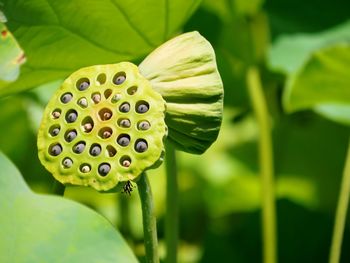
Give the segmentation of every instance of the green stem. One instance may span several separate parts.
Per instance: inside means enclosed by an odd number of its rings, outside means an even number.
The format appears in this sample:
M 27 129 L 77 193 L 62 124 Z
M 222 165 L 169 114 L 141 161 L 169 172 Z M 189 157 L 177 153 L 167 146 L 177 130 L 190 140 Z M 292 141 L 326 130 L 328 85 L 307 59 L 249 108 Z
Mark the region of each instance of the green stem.
M 143 222 L 144 238 L 145 247 L 146 253 L 146 263 L 159 263 L 158 250 L 157 232 L 156 225 L 156 217 L 155 217 L 153 201 L 151 188 L 146 173 L 143 173 L 137 183 L 139 195 L 140 197 L 142 209 Z
M 332 243 L 331 248 L 329 262 L 332 263 L 338 263 L 340 260 L 341 252 L 341 248 L 346 219 L 348 204 L 349 204 L 350 190 L 350 142 L 349 142 L 346 160 L 344 170 L 341 186 L 338 203 L 336 212 L 335 223 L 333 231 Z
M 129 204 L 130 200 L 128 200 L 128 198 L 127 194 L 120 194 L 118 198 L 119 204 L 119 208 L 121 217 L 120 220 L 120 231 L 125 239 L 129 241 L 131 241 L 130 235 L 131 237 L 130 224 L 130 213 Z
M 251 100 L 259 128 L 259 159 L 262 190 L 262 221 L 263 253 L 264 263 L 275 263 L 277 256 L 276 231 L 276 214 L 274 190 L 274 179 L 273 156 L 270 121 L 267 107 L 260 79 L 259 71 L 256 67 L 252 67 L 248 70 L 247 77 L 247 82 Z
M 55 179 L 53 184 L 52 191 L 52 192 L 57 195 L 63 196 L 65 191 L 65 186 L 56 180 Z
M 166 144 L 166 176 L 167 180 L 166 187 L 166 204 L 165 227 L 166 249 L 167 252 L 166 257 L 166 263 L 177 263 L 177 254 L 178 232 L 178 187 L 177 176 L 176 155 L 174 147 L 170 144 Z

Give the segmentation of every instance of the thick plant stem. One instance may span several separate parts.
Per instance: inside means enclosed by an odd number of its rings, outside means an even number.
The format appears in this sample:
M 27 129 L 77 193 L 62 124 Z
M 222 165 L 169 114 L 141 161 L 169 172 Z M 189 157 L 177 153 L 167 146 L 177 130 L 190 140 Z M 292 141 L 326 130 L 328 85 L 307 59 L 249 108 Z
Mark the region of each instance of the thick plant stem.
M 258 124 L 259 130 L 259 158 L 262 193 L 262 224 L 263 258 L 265 263 L 275 263 L 277 256 L 276 227 L 276 215 L 275 200 L 274 179 L 273 156 L 270 121 L 266 101 L 261 84 L 259 70 L 255 67 L 251 67 L 247 73 L 247 83 L 252 104 Z
M 140 197 L 142 209 L 143 222 L 144 238 L 145 247 L 146 253 L 146 263 L 159 263 L 157 234 L 156 221 L 154 210 L 153 200 L 151 188 L 146 173 L 143 173 L 137 183 L 139 195 Z
M 52 191 L 52 192 L 57 195 L 63 196 L 65 191 L 65 186 L 56 180 L 55 179 L 53 184 Z
M 341 186 L 338 203 L 337 207 L 334 227 L 333 232 L 332 242 L 329 261 L 331 263 L 336 263 L 340 262 L 341 250 L 343 236 L 345 225 L 348 206 L 349 202 L 350 194 L 350 142 L 349 142 L 346 160 L 344 170 Z
M 120 230 L 126 240 L 131 241 L 130 236 L 131 236 L 130 225 L 130 214 L 129 203 L 128 196 L 125 194 L 123 194 L 118 197 L 119 205 L 119 212 L 121 216 L 120 222 L 121 220 L 120 229 Z
M 166 185 L 166 204 L 165 227 L 166 249 L 166 263 L 177 263 L 177 255 L 178 233 L 178 196 L 177 168 L 176 163 L 176 154 L 174 148 L 169 142 L 166 146 L 166 176 L 167 180 Z

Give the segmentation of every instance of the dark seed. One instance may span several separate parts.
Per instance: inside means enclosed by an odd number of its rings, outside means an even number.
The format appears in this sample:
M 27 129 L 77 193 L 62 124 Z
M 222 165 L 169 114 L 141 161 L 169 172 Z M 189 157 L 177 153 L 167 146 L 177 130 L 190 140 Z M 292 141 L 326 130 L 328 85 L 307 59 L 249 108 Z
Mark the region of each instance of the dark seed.
M 66 104 L 66 103 L 70 102 L 72 98 L 72 94 L 70 93 L 65 93 L 65 94 L 61 96 L 61 102 Z
M 101 152 L 101 147 L 98 145 L 93 145 L 90 150 L 90 154 L 93 156 L 98 156 Z
M 128 103 L 123 103 L 119 108 L 120 111 L 124 113 L 126 113 L 130 111 L 130 104 Z
M 76 121 L 77 117 L 77 112 L 73 111 L 71 111 L 66 115 L 66 119 L 68 123 L 72 123 Z
M 62 163 L 65 168 L 68 168 L 72 167 L 73 163 L 73 161 L 69 158 L 65 158 Z
M 128 119 L 124 119 L 120 121 L 120 126 L 127 128 L 129 128 L 131 125 L 130 121 Z
M 66 134 L 66 141 L 69 142 L 70 142 L 76 138 L 77 134 L 78 133 L 74 130 L 72 131 L 70 131 L 70 132 Z
M 101 176 L 106 176 L 109 172 L 111 168 L 109 164 L 105 163 L 104 163 L 100 165 L 98 169 L 99 172 Z
M 144 104 L 141 104 L 137 106 L 137 112 L 140 113 L 144 113 L 148 111 L 149 109 L 148 105 Z
M 147 121 L 143 121 L 139 123 L 138 128 L 141 130 L 148 130 L 150 127 L 150 123 Z
M 81 91 L 86 90 L 90 85 L 90 83 L 86 81 L 84 81 L 80 83 L 78 89 Z
M 138 140 L 135 145 L 135 150 L 140 153 L 144 152 L 148 149 L 148 145 L 146 141 L 144 140 Z
M 125 80 L 127 78 L 125 76 L 121 75 L 122 76 L 117 76 L 119 77 L 115 78 L 114 83 L 118 85 L 122 84 Z
M 52 128 L 51 135 L 53 136 L 57 136 L 59 134 L 60 130 L 60 128 L 54 128 L 53 130 Z
M 73 150 L 74 152 L 79 154 L 82 153 L 85 148 L 85 144 L 83 142 L 79 142 L 79 143 L 75 145 Z
M 125 136 L 120 136 L 118 139 L 118 144 L 125 147 L 125 146 L 129 145 L 130 141 L 130 138 L 129 137 L 124 135 Z
M 54 145 L 51 149 L 51 155 L 56 156 L 58 156 L 62 151 L 62 149 L 61 145 L 58 144 Z

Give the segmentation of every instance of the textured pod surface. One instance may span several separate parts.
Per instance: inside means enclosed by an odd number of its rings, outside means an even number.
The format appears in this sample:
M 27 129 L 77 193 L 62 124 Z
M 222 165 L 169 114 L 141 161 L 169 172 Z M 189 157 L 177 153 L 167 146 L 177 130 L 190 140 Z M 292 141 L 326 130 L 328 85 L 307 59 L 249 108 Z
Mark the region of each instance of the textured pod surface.
M 169 129 L 169 138 L 178 149 L 192 153 L 203 153 L 216 139 L 221 126 L 223 106 L 223 85 L 217 68 L 214 50 L 208 41 L 197 32 L 189 32 L 174 38 L 165 43 L 150 54 L 139 66 L 141 74 L 147 78 L 151 83 L 153 88 L 161 94 L 165 100 L 167 105 L 166 118 L 166 123 Z
M 165 102 L 160 94 L 153 90 L 147 79 L 140 75 L 136 66 L 130 63 L 124 62 L 118 64 L 94 66 L 80 69 L 67 78 L 52 98 L 45 110 L 38 136 L 39 157 L 42 163 L 60 183 L 90 186 L 96 189 L 106 191 L 116 187 L 118 183 L 136 179 L 143 171 L 161 163 L 164 150 L 163 140 L 167 132 L 167 128 L 164 121 Z M 147 129 L 143 129 L 139 123 L 148 123 Z M 141 105 L 147 105 L 147 109 L 142 106 L 143 112 L 138 111 Z M 144 143 L 140 147 L 140 141 L 148 143 L 146 148 Z

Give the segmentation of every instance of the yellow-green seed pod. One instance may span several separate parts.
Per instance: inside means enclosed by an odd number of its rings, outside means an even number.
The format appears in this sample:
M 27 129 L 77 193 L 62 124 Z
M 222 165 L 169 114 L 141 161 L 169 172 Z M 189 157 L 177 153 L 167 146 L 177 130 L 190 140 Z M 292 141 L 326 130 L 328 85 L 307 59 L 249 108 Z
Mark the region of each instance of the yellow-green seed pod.
M 94 66 L 80 69 L 67 78 L 52 98 L 45 110 L 38 136 L 39 157 L 42 163 L 53 175 L 57 180 L 64 184 L 69 184 L 90 186 L 100 191 L 107 191 L 116 187 L 118 183 L 137 179 L 140 174 L 147 169 L 157 166 L 162 160 L 164 149 L 163 140 L 168 132 L 164 121 L 165 115 L 165 102 L 160 94 L 153 89 L 148 80 L 139 73 L 137 66 L 127 62 L 115 64 Z

